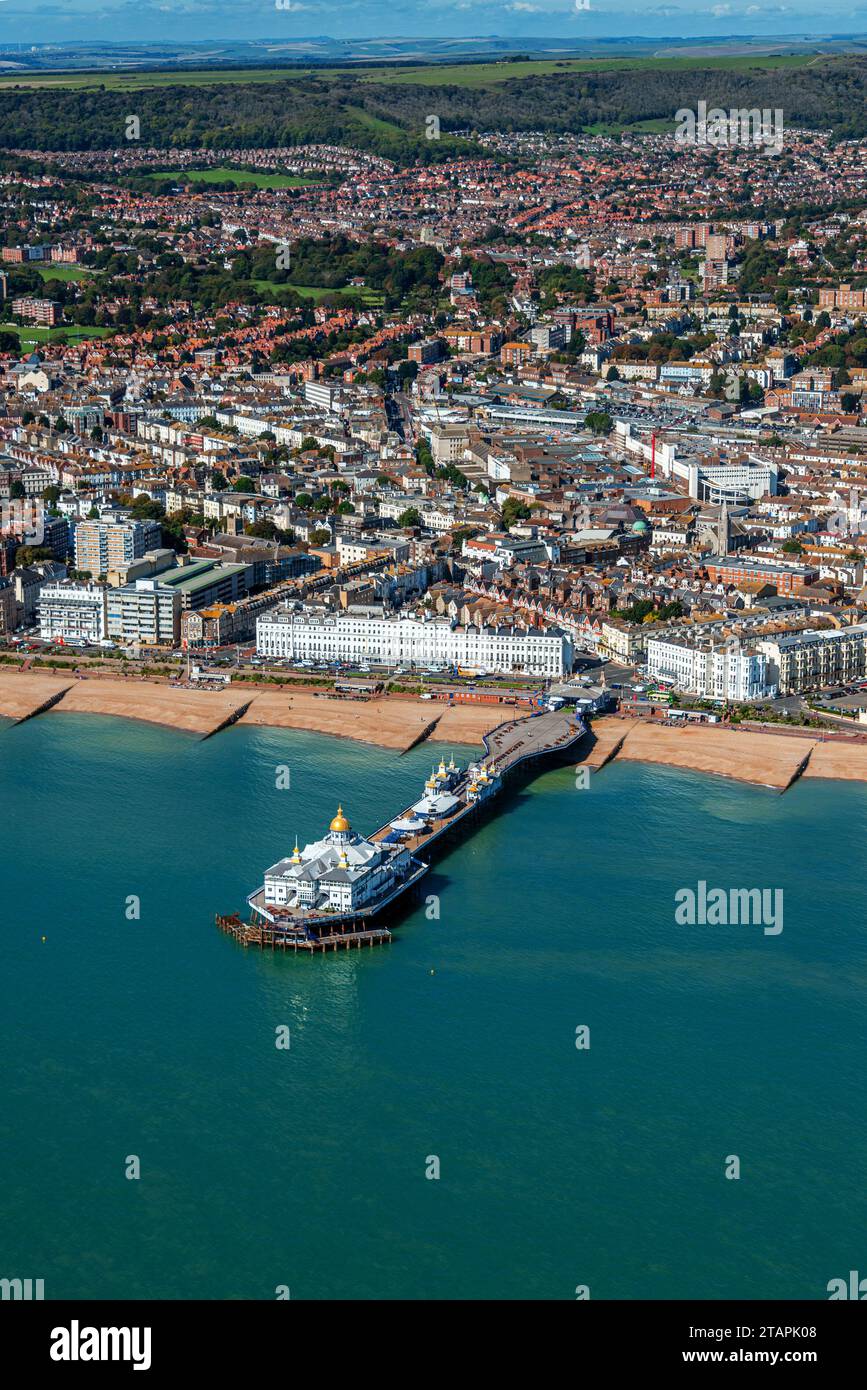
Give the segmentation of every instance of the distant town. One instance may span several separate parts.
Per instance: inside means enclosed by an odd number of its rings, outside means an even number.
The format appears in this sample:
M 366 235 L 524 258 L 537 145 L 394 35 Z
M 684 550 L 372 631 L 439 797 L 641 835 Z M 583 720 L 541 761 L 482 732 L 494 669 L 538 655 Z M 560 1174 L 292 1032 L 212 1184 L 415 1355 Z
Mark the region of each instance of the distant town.
M 867 718 L 867 328 L 867 181 L 864 142 L 787 129 L 783 149 L 683 147 L 669 134 L 584 135 L 471 132 L 484 154 L 402 167 L 369 152 L 327 145 L 250 149 L 7 150 L 0 179 L 0 294 L 0 661 L 32 670 L 157 670 L 176 684 L 282 680 L 461 698 L 487 690 L 530 698 L 552 690 L 677 719 L 687 712 L 717 718 L 760 707 L 765 720 L 849 726 Z

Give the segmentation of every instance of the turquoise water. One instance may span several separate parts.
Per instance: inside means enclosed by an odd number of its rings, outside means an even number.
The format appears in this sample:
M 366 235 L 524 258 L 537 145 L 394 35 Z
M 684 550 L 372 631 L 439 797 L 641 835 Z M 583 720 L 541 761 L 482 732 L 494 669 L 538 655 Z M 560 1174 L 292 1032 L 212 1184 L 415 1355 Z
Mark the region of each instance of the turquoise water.
M 0 1108 L 0 1277 L 44 1277 L 47 1297 L 272 1298 L 281 1284 L 296 1298 L 568 1298 L 584 1283 L 595 1298 L 823 1298 L 828 1280 L 865 1265 L 867 1145 L 863 1071 L 867 1038 L 867 896 L 861 868 L 867 821 L 867 788 L 805 781 L 783 796 L 681 771 L 614 764 L 580 792 L 568 770 L 550 772 L 505 805 L 502 813 L 435 868 L 426 891 L 440 895 L 440 920 L 409 915 L 390 948 L 310 959 L 245 952 L 213 927 L 214 912 L 236 909 L 268 863 L 326 828 L 339 799 L 356 827 L 369 831 L 417 790 L 439 747 L 395 755 L 314 735 L 236 728 L 209 741 L 125 721 L 63 714 L 0 729 L 3 1104 Z M 786 925 L 778 938 L 753 927 L 675 927 L 673 893 L 702 879 L 714 885 L 783 887 Z M 124 1178 L 127 1155 L 141 1158 L 141 1181 Z M 275 1028 L 290 1025 L 291 1050 L 275 1049 Z M 591 1049 L 576 1051 L 575 1028 L 590 1025 Z M 125 919 L 129 894 L 141 896 L 141 920 Z M 730 1154 L 741 1159 L 740 1181 L 722 1176 Z M 275 768 L 291 768 L 291 790 L 276 790 Z M 440 1158 L 440 1181 L 424 1178 L 428 1155 Z

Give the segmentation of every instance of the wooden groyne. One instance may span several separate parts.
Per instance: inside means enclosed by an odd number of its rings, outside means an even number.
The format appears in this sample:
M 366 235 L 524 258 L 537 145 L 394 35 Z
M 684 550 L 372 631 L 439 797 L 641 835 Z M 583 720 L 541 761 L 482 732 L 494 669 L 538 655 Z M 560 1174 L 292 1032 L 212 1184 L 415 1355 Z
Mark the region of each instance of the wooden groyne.
M 15 721 L 16 725 L 22 724 L 27 721 L 49 711 L 61 702 L 72 687 L 66 686 L 53 694 L 45 700 L 36 708 L 30 711 Z
M 253 702 L 252 699 L 235 709 L 213 729 L 203 734 L 201 741 L 205 741 L 237 723 L 247 712 Z

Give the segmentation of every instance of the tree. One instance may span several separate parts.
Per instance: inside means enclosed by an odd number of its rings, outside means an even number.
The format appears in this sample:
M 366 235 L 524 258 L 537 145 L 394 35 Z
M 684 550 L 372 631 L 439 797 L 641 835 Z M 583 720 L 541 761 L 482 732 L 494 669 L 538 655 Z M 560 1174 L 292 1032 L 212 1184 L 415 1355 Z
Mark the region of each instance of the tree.
M 435 463 L 429 445 L 426 440 L 420 440 L 416 449 L 416 456 L 418 464 L 423 468 L 425 472 L 432 476 L 435 471 Z
M 789 539 L 783 543 L 781 548 L 784 553 L 788 554 L 799 555 L 804 553 L 802 545 L 796 539 Z
M 51 506 L 56 505 L 61 495 L 60 487 L 56 485 L 49 485 L 42 491 L 42 500 Z
M 130 506 L 130 512 L 135 519 L 145 519 L 161 521 L 165 518 L 166 512 L 163 504 L 151 498 L 146 494 L 141 493 L 134 498 Z
M 239 493 L 251 493 L 255 491 L 255 487 L 254 480 L 250 477 L 246 475 L 241 475 L 235 482 L 233 486 L 233 491 Z
M 12 483 L 10 489 L 10 495 L 11 499 L 22 499 L 26 497 L 26 493 L 23 483 L 20 479 L 15 479 Z
M 328 529 L 322 528 L 317 528 L 310 534 L 310 544 L 316 546 L 327 544 L 331 541 L 331 533 Z
M 53 552 L 49 547 L 27 546 L 19 546 L 15 554 L 15 568 L 21 568 L 26 567 L 39 561 L 53 559 Z
M 4 330 L 0 332 L 0 354 L 16 354 L 20 352 L 21 343 L 18 334 L 7 330 Z
M 613 427 L 613 422 L 612 418 L 608 412 L 602 411 L 592 411 L 587 414 L 584 423 L 584 427 L 593 433 L 599 435 L 608 435 L 611 431 Z
M 251 523 L 245 526 L 245 534 L 254 537 L 271 540 L 278 539 L 280 533 L 274 522 L 264 519 L 259 521 Z
M 228 490 L 228 481 L 224 473 L 217 469 L 212 469 L 210 476 L 210 486 L 213 491 L 224 491 Z
M 397 519 L 399 527 L 403 528 L 416 527 L 421 524 L 421 515 L 419 510 L 415 507 L 409 507 L 402 512 Z
M 520 499 L 513 497 L 507 497 L 502 507 L 501 516 L 503 528 L 508 531 L 516 521 L 528 519 L 531 515 L 529 507 Z

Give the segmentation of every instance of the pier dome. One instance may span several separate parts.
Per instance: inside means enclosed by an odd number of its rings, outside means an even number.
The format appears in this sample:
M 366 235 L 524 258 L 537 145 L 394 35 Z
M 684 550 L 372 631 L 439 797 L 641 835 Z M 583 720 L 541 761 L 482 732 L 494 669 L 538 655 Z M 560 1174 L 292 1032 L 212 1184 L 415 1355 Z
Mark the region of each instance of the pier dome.
M 349 831 L 351 827 L 342 810 L 342 806 L 338 806 L 337 814 L 330 823 L 330 831 L 333 833 L 345 833 Z

